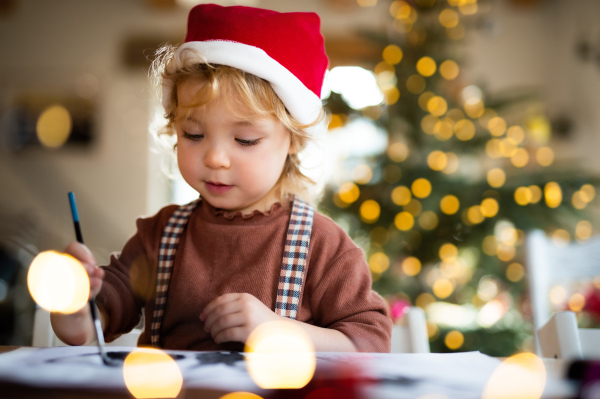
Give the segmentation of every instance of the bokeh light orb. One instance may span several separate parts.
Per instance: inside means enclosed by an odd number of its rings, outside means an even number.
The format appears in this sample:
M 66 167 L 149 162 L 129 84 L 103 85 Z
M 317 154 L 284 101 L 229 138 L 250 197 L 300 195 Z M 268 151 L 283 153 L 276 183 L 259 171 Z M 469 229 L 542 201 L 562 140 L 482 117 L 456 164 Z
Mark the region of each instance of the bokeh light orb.
M 248 371 L 254 382 L 260 387 L 266 389 L 298 389 L 303 387 L 312 379 L 316 366 L 316 359 L 313 345 L 308 336 L 301 328 L 290 321 L 273 321 L 261 324 L 251 333 L 245 345 L 246 359 Z
M 161 350 L 150 348 L 138 348 L 130 353 L 125 359 L 123 367 L 123 375 L 125 383 L 130 393 L 136 398 L 174 398 L 178 396 L 181 390 L 183 383 L 183 379 L 182 374 L 175 360 Z
M 82 264 L 72 256 L 54 251 L 44 251 L 37 255 L 33 260 L 30 266 L 27 277 L 28 288 L 33 299 L 39 306 L 49 311 L 70 314 L 76 312 L 86 305 L 89 298 L 90 288 L 89 278 Z

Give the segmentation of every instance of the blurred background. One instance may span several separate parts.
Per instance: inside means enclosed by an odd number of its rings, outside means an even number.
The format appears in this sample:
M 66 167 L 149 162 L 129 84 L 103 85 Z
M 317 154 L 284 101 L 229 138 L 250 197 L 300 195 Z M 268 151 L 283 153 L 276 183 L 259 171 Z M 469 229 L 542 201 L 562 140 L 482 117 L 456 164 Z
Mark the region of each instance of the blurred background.
M 211 1 L 223 5 L 243 4 L 281 11 L 315 11 L 320 15 L 330 66 L 323 98 L 331 118 L 326 140 L 327 156 L 318 167 L 324 192 L 318 208 L 341 224 L 364 250 L 372 272 L 375 289 L 387 299 L 395 320 L 408 305 L 425 309 L 432 352 L 480 350 L 501 357 L 533 348 L 532 312 L 529 299 L 527 235 L 534 230 L 544 230 L 557 246 L 593 239 L 597 229 L 598 206 L 596 196 L 600 166 L 600 26 L 594 22 L 600 13 L 600 3 L 594 0 L 302 0 Z M 147 79 L 152 52 L 162 43 L 183 41 L 188 11 L 196 2 L 189 0 L 0 0 L 0 242 L 0 345 L 30 345 L 34 304 L 26 287 L 26 272 L 36 252 L 51 249 L 60 250 L 75 238 L 66 193 L 75 191 L 84 238 L 101 265 L 135 232 L 135 220 L 171 202 L 186 203 L 192 196 L 177 175 L 154 133 L 162 118 L 158 99 Z M 548 298 L 554 308 L 576 311 L 581 327 L 600 325 L 600 275 L 594 279 L 556 287 Z

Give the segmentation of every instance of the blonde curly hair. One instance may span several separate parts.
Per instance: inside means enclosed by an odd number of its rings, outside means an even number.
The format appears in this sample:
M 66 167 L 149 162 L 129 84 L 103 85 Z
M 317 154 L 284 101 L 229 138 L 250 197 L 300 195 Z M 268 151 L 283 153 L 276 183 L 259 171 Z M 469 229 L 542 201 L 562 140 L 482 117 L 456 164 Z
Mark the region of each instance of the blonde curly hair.
M 249 110 L 250 114 L 238 115 L 243 117 L 254 116 L 272 118 L 281 122 L 290 134 L 292 152 L 288 155 L 281 174 L 274 188 L 277 196 L 282 201 L 287 197 L 296 195 L 310 202 L 315 202 L 315 196 L 311 189 L 316 183 L 301 170 L 299 154 L 315 139 L 309 130 L 314 127 L 321 125 L 325 118 L 325 113 L 322 108 L 317 120 L 310 124 L 302 124 L 292 117 L 273 89 L 268 81 L 234 67 L 207 63 L 195 50 L 187 48 L 179 51 L 177 46 L 165 45 L 158 49 L 150 69 L 150 75 L 155 87 L 167 94 L 162 100 L 165 111 L 164 116 L 167 122 L 159 131 L 159 135 L 176 136 L 174 124 L 178 107 L 177 98 L 177 87 L 188 79 L 197 79 L 205 83 L 197 94 L 196 101 L 191 107 L 201 106 L 218 99 L 224 101 L 232 113 L 238 112 L 240 103 L 245 111 Z M 165 91 L 165 87 L 171 88 Z

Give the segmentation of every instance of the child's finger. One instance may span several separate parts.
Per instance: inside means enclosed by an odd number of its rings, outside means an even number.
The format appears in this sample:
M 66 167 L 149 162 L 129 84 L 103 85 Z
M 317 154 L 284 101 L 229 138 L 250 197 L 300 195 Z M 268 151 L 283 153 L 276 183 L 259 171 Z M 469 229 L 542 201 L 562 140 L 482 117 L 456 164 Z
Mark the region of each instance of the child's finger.
M 236 312 L 223 315 L 215 320 L 208 331 L 213 338 L 221 335 L 224 330 L 235 328 L 241 328 L 245 327 L 246 321 L 244 315 L 240 312 Z
M 224 294 L 218 297 L 212 301 L 205 307 L 200 316 L 200 318 L 203 322 L 207 318 L 209 314 L 213 312 L 215 308 L 229 302 L 235 301 L 239 298 L 239 294 L 235 293 L 227 293 L 229 294 Z
M 69 244 L 66 248 L 64 252 L 74 257 L 80 261 L 86 268 L 86 270 L 91 269 L 86 266 L 93 266 L 95 269 L 96 262 L 91 252 L 85 245 L 75 241 Z
M 204 318 L 204 330 L 207 332 L 211 331 L 213 325 L 217 320 L 221 318 L 241 311 L 241 304 L 236 300 L 232 300 L 217 305 L 207 312 Z
M 235 327 L 222 330 L 215 336 L 213 336 L 213 340 L 217 343 L 228 342 L 241 342 L 245 343 L 247 336 L 247 334 L 244 327 Z

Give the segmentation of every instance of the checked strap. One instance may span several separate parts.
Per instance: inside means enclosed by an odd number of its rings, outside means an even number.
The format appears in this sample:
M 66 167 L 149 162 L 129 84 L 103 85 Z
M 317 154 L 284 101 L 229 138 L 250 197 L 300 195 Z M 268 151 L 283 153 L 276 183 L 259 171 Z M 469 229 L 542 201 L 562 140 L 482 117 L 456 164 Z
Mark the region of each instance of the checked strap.
M 285 244 L 277 292 L 277 297 L 274 312 L 279 315 L 293 319 L 296 318 L 305 275 L 307 258 L 310 241 L 314 211 L 312 206 L 296 196 L 293 203 Z M 151 344 L 155 347 L 159 347 L 160 330 L 166 306 L 166 300 L 175 256 L 179 242 L 191 214 L 201 200 L 199 199 L 177 209 L 169 220 L 162 234 L 159 250 L 158 269 L 155 304 L 151 327 Z
M 275 313 L 288 318 L 295 319 L 298 311 L 300 298 L 304 282 L 307 258 L 309 248 L 314 212 L 313 207 L 309 204 L 297 197 L 294 200 L 287 233 L 277 293 L 277 298 L 275 306 Z
M 163 232 L 160 243 L 159 250 L 155 304 L 151 326 L 151 343 L 153 347 L 159 347 L 160 328 L 166 305 L 166 300 L 174 261 L 180 238 L 187 224 L 189 217 L 192 212 L 200 202 L 199 199 L 179 207 L 170 218 Z

